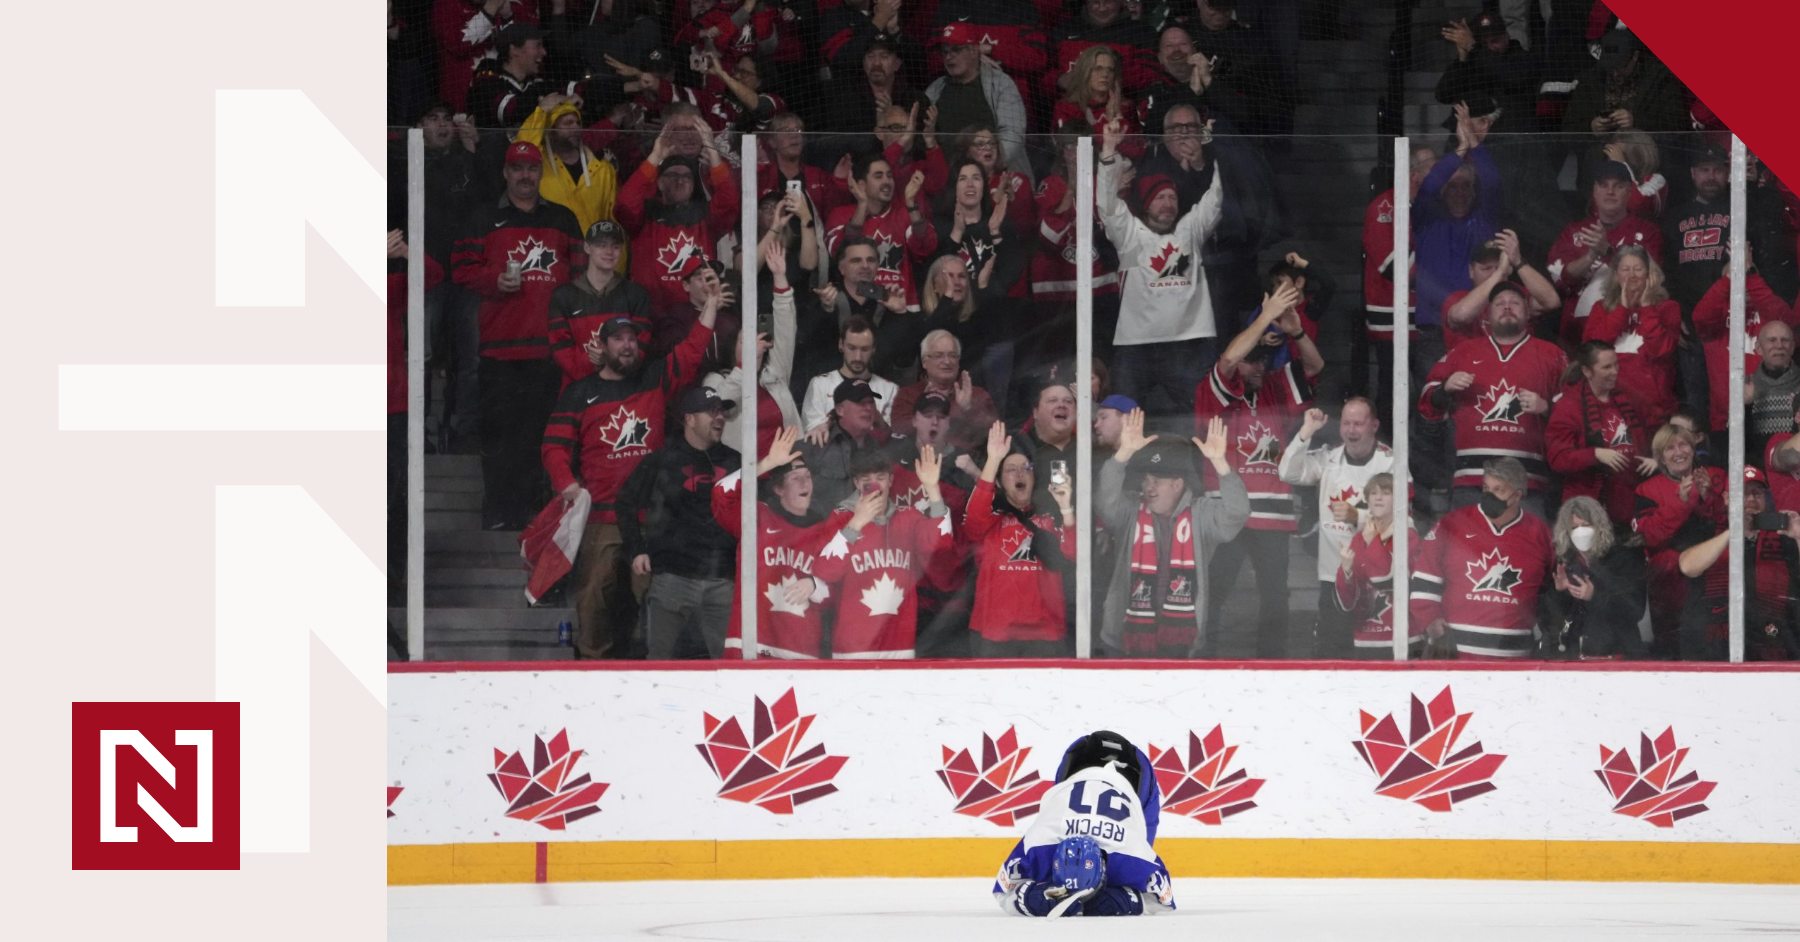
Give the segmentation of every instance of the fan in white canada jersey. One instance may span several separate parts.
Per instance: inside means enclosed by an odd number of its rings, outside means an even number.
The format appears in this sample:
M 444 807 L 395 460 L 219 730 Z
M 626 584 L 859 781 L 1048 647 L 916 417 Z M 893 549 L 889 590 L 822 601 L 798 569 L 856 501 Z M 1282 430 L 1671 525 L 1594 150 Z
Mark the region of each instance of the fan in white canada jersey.
M 1056 776 L 1056 785 L 1042 797 L 1039 812 L 1000 870 L 993 892 L 1002 909 L 1012 914 L 1043 917 L 1142 915 L 1175 909 L 1170 873 L 1153 849 L 1160 815 L 1160 792 L 1148 757 L 1121 735 L 1102 729 L 1077 739 L 1065 752 Z

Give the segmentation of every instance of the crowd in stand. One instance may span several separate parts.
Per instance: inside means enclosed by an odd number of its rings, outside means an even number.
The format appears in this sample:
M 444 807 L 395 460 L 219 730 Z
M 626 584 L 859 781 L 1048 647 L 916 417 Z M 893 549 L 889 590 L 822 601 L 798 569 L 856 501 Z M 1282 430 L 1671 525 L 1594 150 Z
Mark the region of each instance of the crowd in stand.
M 1745 491 L 1748 657 L 1800 657 L 1800 370 L 1794 367 L 1795 227 L 1800 201 L 1762 167 L 1751 169 L 1745 388 L 1729 389 L 1728 131 L 1597 2 L 1558 3 L 1553 21 L 1506 22 L 1495 7 L 1443 28 L 1456 56 L 1437 93 L 1455 111 L 1441 149 L 1421 136 L 1410 165 L 1411 255 L 1394 247 L 1392 190 L 1368 203 L 1361 312 L 1334 310 L 1337 285 L 1303 250 L 1280 252 L 1288 211 L 1271 169 L 1294 114 L 1297 35 L 1283 0 L 840 0 L 439 0 L 390 15 L 390 108 L 425 138 L 423 246 L 404 238 L 406 162 L 390 174 L 390 351 L 403 350 L 407 255 L 423 251 L 431 367 L 444 379 L 435 450 L 481 455 L 485 529 L 580 528 L 565 593 L 580 658 L 741 657 L 737 579 L 742 500 L 756 500 L 759 655 L 796 658 L 1055 657 L 1073 652 L 1076 487 L 1075 280 L 1085 266 L 1093 282 L 1093 636 L 1101 657 L 1217 657 L 1223 606 L 1250 564 L 1256 656 L 1392 657 L 1392 528 L 1413 525 L 1409 624 L 1415 657 L 1723 658 L 1729 614 L 1725 429 L 1736 397 L 1749 425 Z M 1336 376 L 1331 416 L 1317 393 L 1329 370 L 1318 337 L 1325 318 L 1355 318 L 1378 356 L 1368 389 Z M 1317 624 L 1298 625 L 1290 609 L 1289 560 L 1301 534 L 1318 558 Z M 1076 140 L 1094 140 L 1094 253 L 1076 256 Z M 1384 445 L 1393 368 L 1413 376 L 1410 468 Z M 404 369 L 389 380 L 391 505 L 404 521 Z M 1394 277 L 1410 274 L 1411 363 L 1393 364 Z M 755 133 L 756 228 L 740 232 L 743 133 Z M 745 410 L 754 409 L 758 454 L 739 455 Z M 404 533 L 390 524 L 391 565 L 404 574 Z M 740 357 L 741 331 L 755 332 L 755 363 Z

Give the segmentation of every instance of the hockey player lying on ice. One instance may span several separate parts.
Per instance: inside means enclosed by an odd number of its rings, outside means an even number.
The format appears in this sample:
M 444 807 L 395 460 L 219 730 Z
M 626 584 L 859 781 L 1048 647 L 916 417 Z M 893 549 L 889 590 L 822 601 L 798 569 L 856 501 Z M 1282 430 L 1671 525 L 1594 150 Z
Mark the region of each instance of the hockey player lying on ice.
M 1153 849 L 1160 812 L 1160 795 L 1148 757 L 1122 736 L 1102 729 L 1075 741 L 1065 752 L 1052 789 L 1043 796 L 1039 813 L 1002 867 L 993 892 L 1003 909 L 1011 913 L 1040 917 L 1137 915 L 1174 909 L 1170 874 Z

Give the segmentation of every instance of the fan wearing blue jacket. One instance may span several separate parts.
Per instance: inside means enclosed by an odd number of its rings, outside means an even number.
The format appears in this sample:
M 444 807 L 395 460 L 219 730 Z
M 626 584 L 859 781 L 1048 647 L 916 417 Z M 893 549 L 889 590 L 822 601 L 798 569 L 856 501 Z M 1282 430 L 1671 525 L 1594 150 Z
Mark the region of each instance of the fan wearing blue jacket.
M 1171 876 L 1153 848 L 1160 812 L 1160 794 L 1148 757 L 1122 736 L 1102 729 L 1077 740 L 1066 749 L 1056 776 L 1056 785 L 1043 797 L 1038 814 L 1001 869 L 992 893 L 1004 911 L 1019 915 L 1053 918 L 1076 916 L 1125 916 L 1174 910 Z

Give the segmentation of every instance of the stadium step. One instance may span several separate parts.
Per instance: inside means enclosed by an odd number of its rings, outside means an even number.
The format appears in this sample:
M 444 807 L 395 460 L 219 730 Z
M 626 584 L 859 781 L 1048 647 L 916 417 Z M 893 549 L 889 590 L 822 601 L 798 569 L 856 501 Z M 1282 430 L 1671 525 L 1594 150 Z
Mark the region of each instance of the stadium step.
M 522 572 L 523 560 L 516 547 L 508 552 L 442 552 L 428 553 L 426 557 L 426 575 L 428 584 L 436 583 L 436 570 L 497 570 Z
M 428 582 L 425 592 L 425 603 L 429 609 L 448 608 L 493 609 L 529 609 L 521 586 L 461 585 L 445 585 Z
M 510 590 L 522 590 L 529 578 L 529 573 L 516 566 L 508 568 L 483 566 L 475 567 L 461 567 L 449 565 L 439 560 L 427 559 L 438 564 L 427 569 L 427 579 L 428 591 L 433 588 L 506 588 Z
M 443 552 L 462 552 L 504 554 L 517 558 L 519 533 L 512 531 L 482 531 L 476 527 L 464 530 L 428 530 L 425 537 L 425 545 L 428 553 Z
M 482 496 L 479 490 L 472 491 L 448 491 L 436 488 L 428 488 L 425 494 L 425 507 L 427 511 L 480 511 L 482 502 Z
M 431 493 L 427 491 L 427 509 L 425 515 L 425 526 L 427 531 L 479 531 L 482 523 L 482 515 L 480 511 L 438 510 L 430 509 Z

